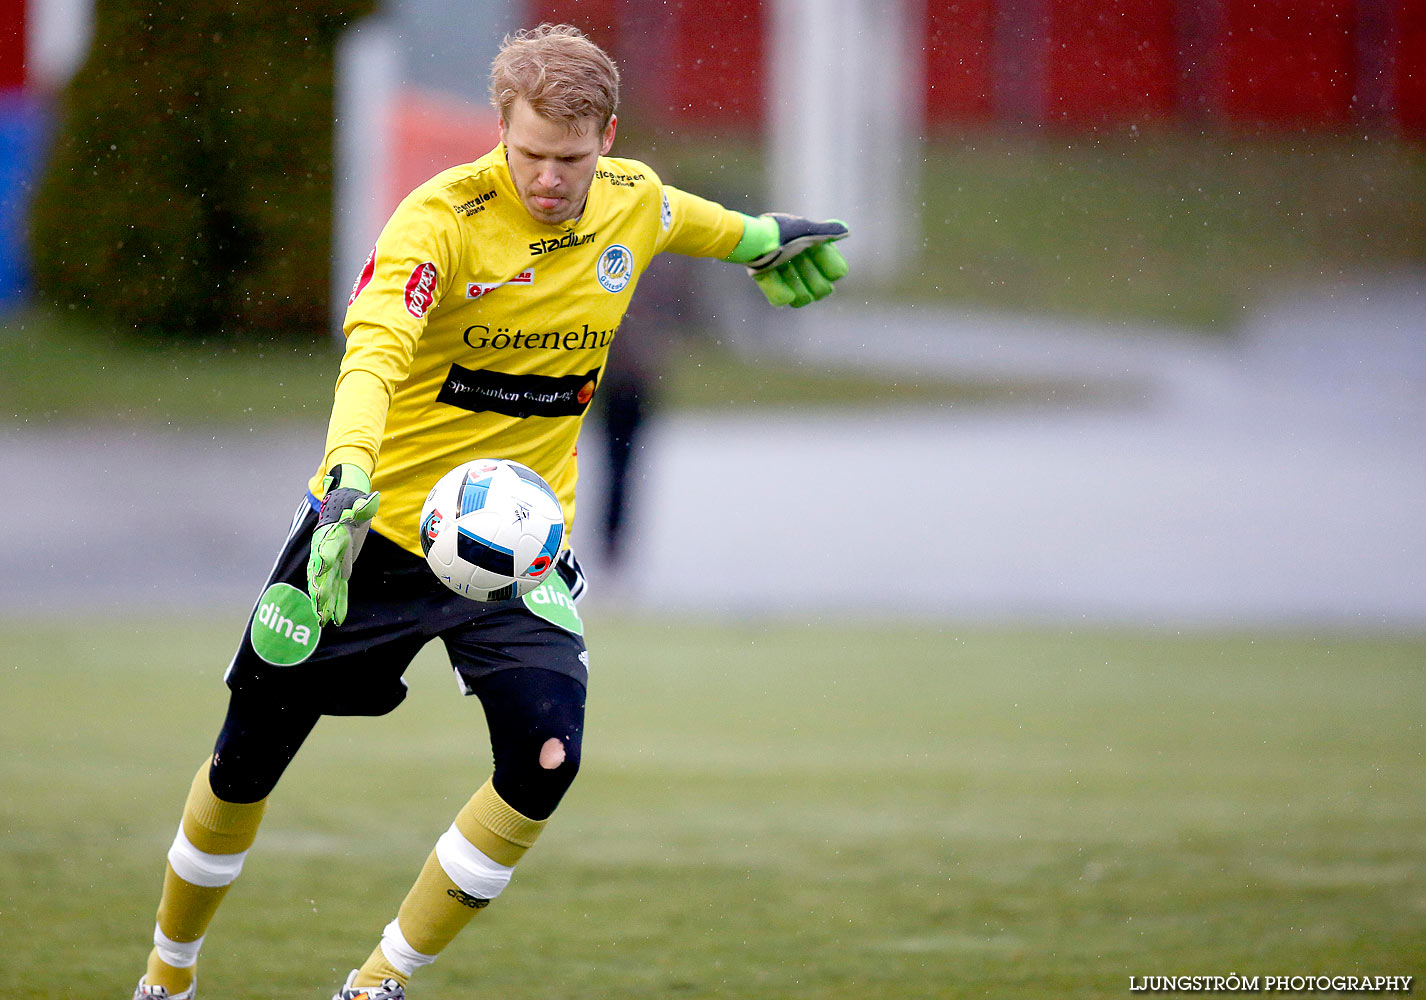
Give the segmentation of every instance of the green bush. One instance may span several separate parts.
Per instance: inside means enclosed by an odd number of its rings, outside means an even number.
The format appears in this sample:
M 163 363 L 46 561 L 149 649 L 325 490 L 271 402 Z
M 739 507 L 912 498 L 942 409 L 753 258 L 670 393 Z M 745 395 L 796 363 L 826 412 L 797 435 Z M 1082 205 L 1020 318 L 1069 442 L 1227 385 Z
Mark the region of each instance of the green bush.
M 42 296 L 58 304 L 83 307 L 122 326 L 168 335 L 203 337 L 251 332 L 319 334 L 327 324 L 331 210 L 333 59 L 336 35 L 349 22 L 372 11 L 373 0 L 161 0 L 141 6 L 124 0 L 97 0 L 91 53 L 63 96 L 56 141 L 32 209 L 31 238 L 36 283 Z

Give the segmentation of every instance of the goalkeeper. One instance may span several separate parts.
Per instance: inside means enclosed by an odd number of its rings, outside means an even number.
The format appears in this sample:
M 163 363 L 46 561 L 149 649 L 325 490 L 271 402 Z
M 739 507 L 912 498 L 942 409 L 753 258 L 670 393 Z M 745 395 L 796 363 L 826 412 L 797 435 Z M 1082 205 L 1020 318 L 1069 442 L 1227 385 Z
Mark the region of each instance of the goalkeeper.
M 477 604 L 446 590 L 422 560 L 418 515 L 429 487 L 454 465 L 480 456 L 513 459 L 537 470 L 559 496 L 568 522 L 574 521 L 577 436 L 641 272 L 659 252 L 718 258 L 746 266 L 771 304 L 800 307 L 829 294 L 848 267 L 833 243 L 848 234 L 845 225 L 781 215 L 748 217 L 667 185 L 641 162 L 608 157 L 615 136 L 618 72 L 606 54 L 572 27 L 546 25 L 507 37 L 490 70 L 492 99 L 500 115 L 500 145 L 479 159 L 438 174 L 403 200 L 387 223 L 352 290 L 344 326 L 346 340 L 323 454 L 227 673 L 228 710 L 211 755 L 195 774 L 169 854 L 150 955 L 134 998 L 193 998 L 197 961 L 207 927 L 254 843 L 270 792 L 322 715 L 383 715 L 405 698 L 403 672 L 425 642 L 442 640 L 462 690 L 479 698 L 489 727 L 494 766 L 421 864 L 411 858 L 414 883 L 388 923 L 353 914 L 355 929 L 376 939 L 374 948 L 338 989 L 334 1000 L 398 1000 L 415 971 L 434 960 L 470 920 L 500 894 L 574 779 L 580 762 L 589 661 L 576 602 L 585 587 L 579 563 L 567 547 L 541 590 L 522 599 Z M 400 821 L 399 807 L 374 797 L 349 824 L 353 838 Z

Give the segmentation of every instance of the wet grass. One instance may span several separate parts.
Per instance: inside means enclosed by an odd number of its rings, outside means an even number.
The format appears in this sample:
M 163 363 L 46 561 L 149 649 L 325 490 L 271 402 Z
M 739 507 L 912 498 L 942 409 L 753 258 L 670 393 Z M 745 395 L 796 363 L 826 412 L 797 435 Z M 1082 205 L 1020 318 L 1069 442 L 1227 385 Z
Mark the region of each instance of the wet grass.
M 1404 267 L 1426 268 L 1426 147 L 1379 138 L 1338 136 L 1208 137 L 1167 134 L 1046 138 L 983 137 L 940 141 L 923 174 L 925 260 L 937 262 L 898 288 L 902 295 L 922 294 L 1104 319 L 1150 320 L 1191 327 L 1231 330 L 1246 308 L 1262 297 L 1302 285 L 1349 280 L 1360 273 Z
M 958 303 L 1114 321 L 1148 322 L 1231 332 L 1247 306 L 1295 287 L 1399 268 L 1426 269 L 1426 145 L 1375 135 L 1193 133 L 1163 129 L 1124 129 L 1097 133 L 1045 130 L 1020 133 L 973 131 L 931 137 L 920 158 L 920 254 L 897 281 L 872 293 L 894 301 Z M 762 160 L 751 150 L 694 142 L 672 151 L 654 151 L 673 162 L 684 186 L 721 192 L 742 211 L 761 211 Z
M 31 309 L 0 318 L 0 422 L 23 426 L 54 424 L 133 425 L 178 430 L 217 428 L 244 430 L 310 422 L 326 423 L 341 355 L 337 345 L 323 341 L 304 343 L 277 341 L 158 341 L 112 330 L 92 321 L 49 310 Z
M 1426 912 L 1426 640 L 1404 637 L 1021 631 L 829 623 L 719 625 L 590 617 L 593 678 L 582 777 L 507 891 L 416 983 L 412 996 L 832 998 L 1126 996 L 1131 975 L 1421 974 Z M 208 749 L 224 708 L 220 673 L 245 608 L 225 618 L 0 623 L 0 788 L 0 931 L 7 973 L 36 998 L 124 995 L 147 953 L 163 858 L 190 775 Z M 385 720 L 327 719 L 279 787 L 243 876 L 210 930 L 201 972 L 208 991 L 237 1000 L 323 996 L 367 953 L 435 839 L 489 768 L 479 707 L 462 699 L 433 651 L 412 666 L 409 702 Z
M 291 424 L 326 424 L 341 355 L 334 343 L 298 344 L 283 341 L 159 342 L 117 335 L 49 311 L 31 310 L 0 321 L 0 422 L 21 426 L 64 424 L 130 425 L 175 431 L 272 429 Z M 669 409 L 732 410 L 747 407 L 889 407 L 931 403 L 962 405 L 1064 403 L 1080 397 L 1094 398 L 1097 390 L 1065 378 L 977 380 L 920 376 L 901 377 L 792 360 L 742 355 L 720 345 L 712 335 L 682 337 L 666 353 L 666 365 L 654 388 L 660 405 Z

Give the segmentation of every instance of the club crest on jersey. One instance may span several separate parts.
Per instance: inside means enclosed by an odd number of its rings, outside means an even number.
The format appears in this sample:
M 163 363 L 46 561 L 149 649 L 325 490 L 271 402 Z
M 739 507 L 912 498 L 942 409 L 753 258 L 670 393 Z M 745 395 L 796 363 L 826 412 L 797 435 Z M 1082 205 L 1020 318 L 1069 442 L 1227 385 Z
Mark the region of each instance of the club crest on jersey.
M 472 282 L 466 284 L 466 299 L 477 299 L 497 288 L 509 285 L 530 285 L 533 281 L 533 269 L 527 269 L 508 281 L 487 283 Z
M 608 292 L 615 293 L 622 291 L 633 277 L 634 269 L 634 259 L 630 250 L 622 244 L 612 244 L 599 257 L 596 266 L 596 274 L 599 282 Z
M 422 318 L 433 304 L 437 278 L 436 266 L 428 261 L 415 266 L 406 284 L 404 300 L 408 312 L 416 318 Z

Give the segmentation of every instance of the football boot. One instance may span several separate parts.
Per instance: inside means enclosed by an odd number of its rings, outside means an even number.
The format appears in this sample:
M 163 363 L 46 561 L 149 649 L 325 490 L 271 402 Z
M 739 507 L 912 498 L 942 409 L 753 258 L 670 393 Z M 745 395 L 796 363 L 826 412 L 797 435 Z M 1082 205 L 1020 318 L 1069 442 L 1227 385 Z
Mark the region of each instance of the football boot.
M 165 987 L 148 985 L 142 977 L 133 995 L 132 1000 L 193 1000 L 196 992 L 196 981 L 186 989 L 178 993 L 170 993 Z
M 353 970 L 349 975 L 343 987 L 334 996 L 331 1000 L 405 1000 L 404 988 L 394 979 L 387 978 L 378 986 L 353 986 L 352 983 L 359 970 Z

